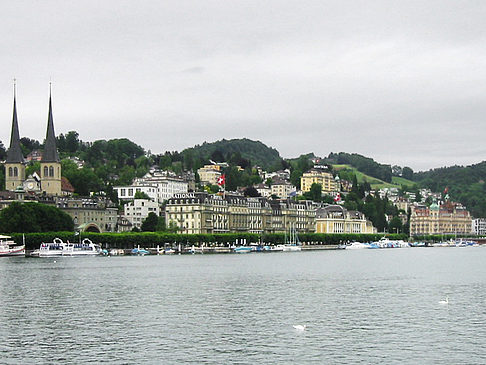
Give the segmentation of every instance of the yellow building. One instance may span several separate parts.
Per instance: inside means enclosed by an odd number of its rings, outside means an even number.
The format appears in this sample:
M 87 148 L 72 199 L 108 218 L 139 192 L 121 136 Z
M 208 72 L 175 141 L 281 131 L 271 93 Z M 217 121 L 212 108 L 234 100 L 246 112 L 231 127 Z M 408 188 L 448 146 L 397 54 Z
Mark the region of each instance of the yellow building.
M 372 224 L 364 215 L 363 213 L 356 211 L 349 211 L 339 205 L 331 205 L 317 210 L 316 217 L 316 233 L 345 233 L 368 234 L 376 233 L 377 229 Z
M 180 232 L 189 234 L 204 233 L 246 232 L 259 233 L 289 232 L 290 228 L 299 233 L 309 232 L 313 233 L 315 229 L 315 214 L 316 210 L 315 203 L 308 201 L 274 200 L 269 201 L 265 198 L 248 198 L 233 194 L 220 195 L 197 192 L 191 193 L 177 194 L 167 201 L 166 212 L 166 221 L 168 225 L 176 226 Z
M 339 191 L 339 184 L 335 180 L 332 174 L 327 169 L 323 168 L 314 168 L 309 171 L 303 174 L 301 178 L 301 190 L 304 192 L 309 192 L 311 188 L 312 184 L 316 183 L 321 185 L 323 194 L 328 194 Z
M 200 178 L 200 182 L 203 184 L 211 184 L 216 185 L 218 179 L 221 175 L 220 168 L 220 166 L 216 165 L 206 165 L 203 167 L 198 169 L 197 171 Z
M 412 207 L 410 222 L 410 236 L 423 235 L 462 234 L 471 234 L 472 228 L 472 219 L 470 213 L 462 205 L 448 201 L 440 206 L 434 203 L 429 207 L 423 205 L 419 205 Z

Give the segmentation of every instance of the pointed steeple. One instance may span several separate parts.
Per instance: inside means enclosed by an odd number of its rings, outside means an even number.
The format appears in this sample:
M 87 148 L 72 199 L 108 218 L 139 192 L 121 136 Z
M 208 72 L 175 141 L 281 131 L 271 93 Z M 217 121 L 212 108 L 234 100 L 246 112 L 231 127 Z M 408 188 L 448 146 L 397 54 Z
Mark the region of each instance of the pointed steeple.
M 14 80 L 14 95 L 13 114 L 11 134 L 10 145 L 9 149 L 7 154 L 6 163 L 24 163 L 24 158 L 22 153 L 19 132 L 17 116 L 16 103 L 16 86 Z
M 56 140 L 53 121 L 52 111 L 51 88 L 50 86 L 49 95 L 49 103 L 48 122 L 46 136 L 45 144 L 41 162 L 60 162 L 57 150 L 56 144 Z

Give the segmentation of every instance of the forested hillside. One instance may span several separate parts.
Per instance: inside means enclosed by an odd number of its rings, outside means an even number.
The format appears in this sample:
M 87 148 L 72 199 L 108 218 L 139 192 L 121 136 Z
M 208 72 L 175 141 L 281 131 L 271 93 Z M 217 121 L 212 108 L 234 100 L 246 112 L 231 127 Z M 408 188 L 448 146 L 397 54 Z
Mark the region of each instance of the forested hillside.
M 281 159 L 279 152 L 275 149 L 267 146 L 261 142 L 244 138 L 242 139 L 222 140 L 210 143 L 205 142 L 201 145 L 196 145 L 195 147 L 186 149 L 182 151 L 182 154 L 186 154 L 190 153 L 204 160 L 208 160 L 210 159 L 217 162 L 230 161 L 235 156 L 240 157 L 248 161 L 253 165 L 258 165 L 265 169 L 271 169 L 276 166 L 279 167 Z
M 486 161 L 483 162 L 465 167 L 461 166 L 455 166 L 435 169 L 424 172 L 414 173 L 414 180 L 421 186 L 426 187 L 434 191 L 439 192 L 444 191 L 447 186 L 448 192 L 452 200 L 460 202 L 465 205 L 472 214 L 476 217 L 486 217 Z

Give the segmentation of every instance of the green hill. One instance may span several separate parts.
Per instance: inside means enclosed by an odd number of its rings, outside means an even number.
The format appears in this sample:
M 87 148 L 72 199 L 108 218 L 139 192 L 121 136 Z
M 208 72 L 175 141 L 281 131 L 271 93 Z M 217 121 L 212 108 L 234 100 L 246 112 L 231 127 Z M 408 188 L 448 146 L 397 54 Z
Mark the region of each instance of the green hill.
M 189 153 L 195 156 L 199 156 L 203 160 L 207 160 L 211 159 L 218 162 L 227 161 L 236 161 L 240 158 L 250 161 L 252 165 L 258 165 L 265 169 L 270 169 L 281 162 L 281 158 L 279 152 L 275 149 L 267 146 L 261 142 L 244 138 L 240 139 L 222 140 L 210 143 L 205 142 L 201 145 L 197 145 L 191 148 L 185 149 L 181 154 L 187 154 Z
M 377 178 L 370 176 L 360 171 L 356 168 L 350 165 L 346 164 L 332 165 L 335 171 L 348 171 L 355 174 L 359 184 L 366 180 L 370 184 L 373 189 L 388 188 L 394 187 L 399 188 L 403 185 L 408 186 L 412 186 L 416 184 L 415 182 L 406 179 L 401 177 L 393 176 L 390 184 L 386 182 Z
M 480 163 L 467 166 L 456 166 L 440 168 L 414 174 L 414 180 L 421 186 L 431 189 L 432 191 L 441 192 L 447 187 L 451 199 L 460 202 L 465 205 L 472 214 L 476 217 L 486 217 L 486 160 Z

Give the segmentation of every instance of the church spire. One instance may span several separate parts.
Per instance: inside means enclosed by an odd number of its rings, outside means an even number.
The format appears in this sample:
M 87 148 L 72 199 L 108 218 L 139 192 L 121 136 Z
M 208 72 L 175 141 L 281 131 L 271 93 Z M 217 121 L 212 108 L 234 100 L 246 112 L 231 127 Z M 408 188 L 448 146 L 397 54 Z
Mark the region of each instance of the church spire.
M 16 105 L 16 84 L 14 78 L 14 94 L 13 113 L 11 134 L 10 145 L 9 149 L 7 154 L 6 163 L 23 163 L 24 159 L 21 148 L 18 125 Z
M 56 144 L 56 140 L 53 121 L 52 111 L 51 88 L 51 84 L 49 84 L 49 104 L 48 121 L 46 137 L 44 149 L 41 162 L 60 162 L 57 150 Z

